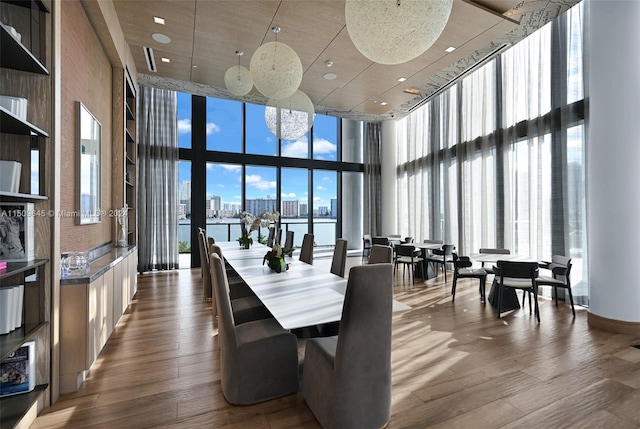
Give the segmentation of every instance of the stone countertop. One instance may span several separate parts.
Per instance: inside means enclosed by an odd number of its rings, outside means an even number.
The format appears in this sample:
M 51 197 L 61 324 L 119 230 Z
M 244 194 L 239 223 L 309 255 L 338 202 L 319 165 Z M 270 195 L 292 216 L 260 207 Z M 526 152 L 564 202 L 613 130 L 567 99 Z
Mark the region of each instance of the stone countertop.
M 88 269 L 77 271 L 66 271 L 62 273 L 60 281 L 61 286 L 76 284 L 87 284 L 92 282 L 101 276 L 135 250 L 137 246 L 130 246 L 126 247 L 113 247 L 103 255 L 91 261 Z

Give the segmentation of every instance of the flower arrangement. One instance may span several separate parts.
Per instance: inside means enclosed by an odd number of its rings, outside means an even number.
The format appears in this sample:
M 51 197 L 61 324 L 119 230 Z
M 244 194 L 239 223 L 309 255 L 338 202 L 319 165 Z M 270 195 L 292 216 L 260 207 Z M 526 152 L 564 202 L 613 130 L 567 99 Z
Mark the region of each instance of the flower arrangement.
M 263 259 L 263 266 L 266 261 L 270 268 L 278 273 L 285 271 L 289 269 L 289 265 L 285 261 L 285 256 L 292 256 L 293 249 L 283 248 L 279 245 L 275 245 L 271 250 L 266 253 Z
M 250 232 L 258 230 L 261 227 L 268 228 L 272 222 L 277 222 L 280 216 L 279 212 L 275 211 L 269 212 L 265 211 L 257 217 L 248 212 L 244 211 L 240 213 L 241 229 L 241 236 L 237 238 L 237 240 L 241 246 L 248 250 L 253 243 L 253 239 Z

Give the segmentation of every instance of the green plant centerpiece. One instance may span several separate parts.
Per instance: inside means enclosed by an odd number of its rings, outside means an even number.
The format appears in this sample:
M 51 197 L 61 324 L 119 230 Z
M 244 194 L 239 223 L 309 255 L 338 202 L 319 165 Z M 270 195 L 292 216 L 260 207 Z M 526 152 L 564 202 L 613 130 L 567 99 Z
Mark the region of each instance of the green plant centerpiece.
M 275 245 L 273 248 L 266 253 L 263 259 L 263 266 L 266 261 L 268 267 L 274 271 L 278 273 L 284 272 L 289 269 L 289 264 L 287 264 L 285 260 L 285 256 L 292 256 L 293 250 L 288 248 L 283 248 L 279 245 Z

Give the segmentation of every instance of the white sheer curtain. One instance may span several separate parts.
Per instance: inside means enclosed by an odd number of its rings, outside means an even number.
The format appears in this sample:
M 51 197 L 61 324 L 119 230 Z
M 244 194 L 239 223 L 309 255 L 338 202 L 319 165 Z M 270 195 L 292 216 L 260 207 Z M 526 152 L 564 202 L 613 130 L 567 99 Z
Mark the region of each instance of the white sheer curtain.
M 178 216 L 178 146 L 177 123 L 177 97 L 174 91 L 141 86 L 139 92 L 138 123 L 138 210 L 139 214 L 138 271 L 143 272 L 155 270 L 178 269 L 178 242 L 177 238 Z
M 505 247 L 515 253 L 548 260 L 553 254 L 569 255 L 574 261 L 572 285 L 583 284 L 586 250 L 584 208 L 584 124 L 585 120 L 582 63 L 582 4 L 578 4 L 566 13 L 469 75 L 399 122 L 397 128 L 398 229 L 401 234 L 413 236 L 417 239 L 436 238 L 455 244 L 461 254 L 475 253 L 482 247 Z

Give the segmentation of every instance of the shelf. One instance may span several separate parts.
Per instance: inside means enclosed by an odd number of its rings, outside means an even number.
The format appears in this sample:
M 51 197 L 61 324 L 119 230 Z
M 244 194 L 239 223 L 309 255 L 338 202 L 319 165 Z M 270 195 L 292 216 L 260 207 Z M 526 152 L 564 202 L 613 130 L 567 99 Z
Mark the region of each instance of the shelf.
M 134 186 L 131 182 L 127 181 L 125 181 L 125 184 L 130 187 L 134 187 Z
M 49 259 L 41 259 L 25 262 L 7 262 L 7 268 L 3 270 L 0 270 L 0 280 L 7 277 L 36 268 L 47 263 Z
M 49 137 L 47 133 L 34 125 L 17 117 L 6 109 L 0 106 L 0 132 L 9 134 L 30 135 L 37 135 L 45 137 Z
M 0 196 L 3 200 L 8 199 L 11 201 L 37 200 L 48 200 L 48 197 L 43 195 L 35 194 L 14 193 L 10 192 L 0 191 Z
M 1 398 L 0 403 L 0 428 L 12 428 L 16 426 L 29 410 L 39 399 L 48 387 L 48 383 L 42 385 L 38 385 L 30 392 Z
M 128 129 L 126 129 L 126 139 L 128 143 L 135 143 L 135 140 Z
M 131 165 L 135 165 L 135 163 L 131 157 L 127 154 L 126 155 L 126 160 L 127 164 Z
M 0 360 L 4 360 L 9 354 L 15 351 L 23 345 L 26 342 L 33 338 L 41 329 L 48 325 L 48 322 L 25 324 L 21 327 L 7 334 L 0 335 Z
M 127 120 L 135 120 L 135 117 L 133 112 L 131 108 L 127 102 L 126 104 L 126 112 Z
M 4 24 L 0 23 L 0 44 L 2 47 L 0 54 L 0 61 L 2 67 L 41 74 L 49 75 L 49 72 L 43 64 L 20 42 L 15 38 L 11 34 Z

